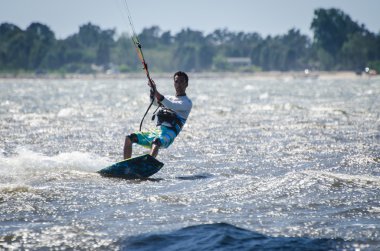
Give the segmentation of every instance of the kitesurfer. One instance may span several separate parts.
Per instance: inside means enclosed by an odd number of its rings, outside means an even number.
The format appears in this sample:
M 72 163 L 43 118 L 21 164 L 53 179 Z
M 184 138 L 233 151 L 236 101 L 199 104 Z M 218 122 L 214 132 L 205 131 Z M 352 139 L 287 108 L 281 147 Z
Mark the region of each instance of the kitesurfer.
M 148 84 L 151 88 L 151 98 L 154 99 L 154 104 L 159 106 L 158 111 L 153 115 L 157 117 L 157 128 L 153 131 L 139 131 L 131 134 L 126 137 L 124 147 L 124 159 L 130 158 L 132 154 L 132 144 L 135 143 L 151 149 L 150 155 L 156 157 L 160 148 L 166 148 L 170 146 L 178 135 L 186 121 L 190 113 L 192 106 L 192 101 L 187 97 L 186 92 L 189 80 L 187 74 L 181 71 L 177 71 L 173 77 L 176 96 L 164 96 L 158 91 L 155 82 L 150 80 Z

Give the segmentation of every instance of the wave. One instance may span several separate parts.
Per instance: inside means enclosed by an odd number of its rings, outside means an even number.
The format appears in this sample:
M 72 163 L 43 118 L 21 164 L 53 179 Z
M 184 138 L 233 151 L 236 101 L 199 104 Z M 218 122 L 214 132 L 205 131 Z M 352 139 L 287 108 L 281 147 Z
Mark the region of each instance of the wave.
M 111 164 L 112 162 L 105 158 L 89 153 L 76 152 L 66 153 L 62 153 L 52 156 L 47 156 L 30 150 L 25 148 L 18 148 L 15 155 L 8 157 L 3 154 L 0 157 L 0 181 L 1 185 L 0 190 L 18 191 L 17 187 L 24 187 L 23 184 L 27 184 L 33 181 L 52 179 L 62 177 L 66 175 L 84 175 L 91 174 L 102 168 Z
M 356 195 L 351 197 L 351 201 L 358 201 L 372 198 L 380 187 L 380 177 L 366 174 L 367 175 L 357 175 L 340 173 L 320 170 L 306 170 L 308 171 L 290 172 L 280 176 L 265 178 L 257 182 L 251 192 L 260 197 L 270 198 L 272 200 L 294 200 L 295 204 L 301 196 L 303 202 L 313 204 L 317 201 L 330 199 L 340 195 L 343 196 L 347 196 L 353 189 L 356 191 Z
M 122 250 L 142 250 L 146 251 L 153 250 L 316 250 L 334 250 L 341 249 L 351 244 L 340 239 L 316 239 L 305 237 L 275 237 L 269 236 L 256 232 L 244 229 L 225 223 L 215 223 L 213 224 L 206 224 L 187 227 L 168 233 L 145 234 L 138 236 L 128 237 L 119 241 Z

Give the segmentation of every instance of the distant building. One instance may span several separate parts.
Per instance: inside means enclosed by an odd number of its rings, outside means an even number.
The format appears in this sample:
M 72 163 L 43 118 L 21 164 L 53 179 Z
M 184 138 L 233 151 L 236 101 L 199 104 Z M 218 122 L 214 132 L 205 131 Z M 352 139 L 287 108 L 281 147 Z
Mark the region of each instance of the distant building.
M 251 66 L 252 63 L 250 58 L 248 57 L 228 57 L 227 59 L 227 63 L 234 66 L 238 67 L 245 66 Z

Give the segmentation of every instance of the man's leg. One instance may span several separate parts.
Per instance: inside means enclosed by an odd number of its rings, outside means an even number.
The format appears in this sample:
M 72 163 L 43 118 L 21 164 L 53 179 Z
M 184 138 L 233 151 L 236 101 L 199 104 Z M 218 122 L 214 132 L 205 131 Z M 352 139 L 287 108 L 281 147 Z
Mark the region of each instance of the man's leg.
M 124 159 L 126 159 L 131 158 L 132 152 L 132 142 L 129 136 L 127 136 L 125 140 L 124 149 Z
M 162 144 L 160 138 L 155 138 L 152 143 L 151 153 L 150 154 L 151 156 L 156 157 L 160 148 Z
M 152 144 L 151 152 L 150 155 L 154 157 L 156 157 L 158 153 L 160 146 L 159 144 Z

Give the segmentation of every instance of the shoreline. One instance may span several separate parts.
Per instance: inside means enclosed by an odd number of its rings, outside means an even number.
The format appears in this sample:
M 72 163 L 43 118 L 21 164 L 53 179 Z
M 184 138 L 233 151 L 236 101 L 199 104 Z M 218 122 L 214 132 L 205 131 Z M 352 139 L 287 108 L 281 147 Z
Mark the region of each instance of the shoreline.
M 363 72 L 361 75 L 351 71 L 314 71 L 307 74 L 303 71 L 291 71 L 287 72 L 272 71 L 268 72 L 257 72 L 253 73 L 241 72 L 187 72 L 193 78 L 240 77 L 256 78 L 260 79 L 275 78 L 312 79 L 351 79 L 374 78 L 380 78 L 380 75 L 370 75 Z M 22 73 L 23 74 L 5 73 L 0 73 L 0 79 L 80 79 L 86 80 L 105 79 L 115 79 L 142 78 L 146 78 L 145 73 L 126 73 L 108 74 L 104 73 L 84 74 L 75 74 L 71 73 L 67 74 L 50 73 L 46 74 Z M 166 73 L 160 72 L 158 73 L 153 73 L 153 78 L 164 78 L 171 77 L 173 73 Z

